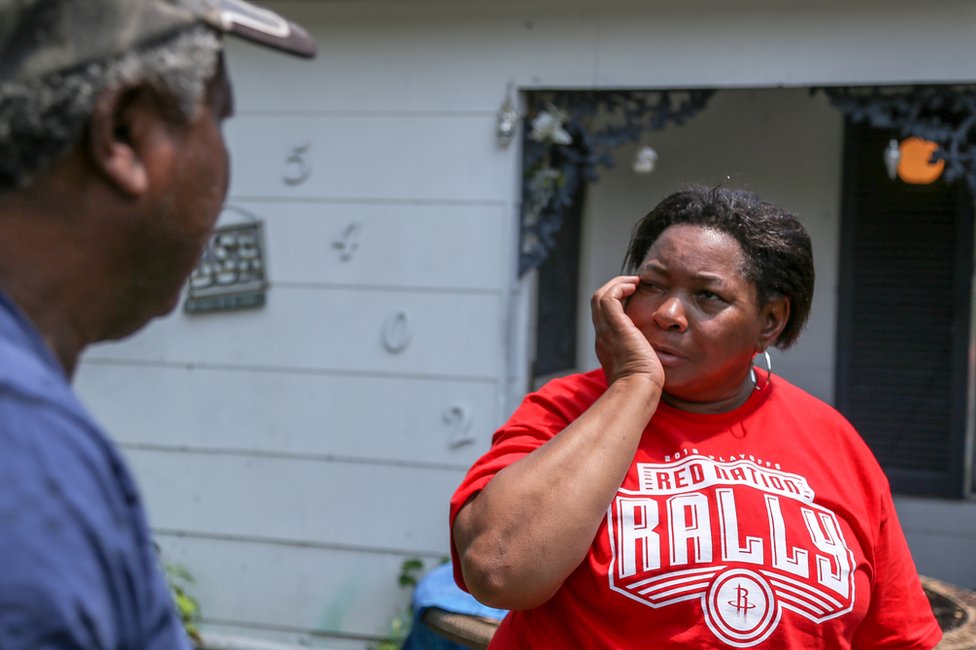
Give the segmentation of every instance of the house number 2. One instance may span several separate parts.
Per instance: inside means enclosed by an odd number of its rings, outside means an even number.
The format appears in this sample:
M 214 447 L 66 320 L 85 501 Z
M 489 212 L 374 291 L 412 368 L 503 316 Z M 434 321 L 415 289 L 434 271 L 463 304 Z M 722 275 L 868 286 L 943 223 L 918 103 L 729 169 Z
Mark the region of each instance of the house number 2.
M 475 440 L 475 436 L 472 432 L 472 419 L 468 411 L 463 405 L 455 404 L 446 409 L 442 414 L 442 419 L 450 433 L 448 441 L 448 446 L 453 449 L 469 444 Z

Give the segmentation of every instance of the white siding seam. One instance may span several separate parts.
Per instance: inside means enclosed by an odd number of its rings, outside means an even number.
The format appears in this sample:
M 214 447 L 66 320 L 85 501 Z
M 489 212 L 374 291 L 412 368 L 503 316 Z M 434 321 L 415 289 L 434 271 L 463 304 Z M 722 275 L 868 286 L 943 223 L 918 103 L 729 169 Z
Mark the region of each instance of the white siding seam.
M 183 539 L 199 539 L 246 544 L 273 546 L 280 546 L 376 555 L 416 557 L 440 561 L 447 553 L 443 550 L 425 550 L 421 549 L 357 545 L 301 539 L 271 537 L 179 529 L 154 527 L 153 532 L 155 536 Z M 447 540 L 447 516 L 445 507 L 444 535 Z
M 475 287 L 457 287 L 419 286 L 352 284 L 308 281 L 270 281 L 270 287 L 305 290 L 310 289 L 335 289 L 346 290 L 409 293 L 481 295 L 501 295 L 505 294 L 505 289 L 498 289 Z
M 318 628 L 311 628 L 265 623 L 225 618 L 203 616 L 201 621 L 204 625 L 209 624 L 263 631 L 265 630 L 282 633 L 302 634 L 320 640 L 338 639 L 362 641 L 374 641 L 383 639 L 383 636 L 329 630 Z M 203 630 L 204 641 L 207 637 L 206 630 Z
M 338 464 L 380 466 L 455 472 L 466 472 L 471 463 L 440 463 L 395 459 L 390 459 L 303 452 L 286 452 L 270 450 L 210 447 L 198 447 L 186 445 L 171 445 L 148 443 L 128 443 L 123 440 L 117 440 L 118 446 L 126 450 L 165 453 L 232 456 L 247 458 L 279 459 L 319 463 L 334 463 Z
M 428 118 L 432 117 L 441 118 L 485 118 L 494 119 L 497 115 L 497 109 L 491 110 L 467 110 L 463 109 L 418 111 L 414 110 L 376 110 L 306 109 L 302 110 L 294 109 L 254 109 L 235 112 L 235 117 L 337 117 L 372 118 L 407 117 Z
M 202 650 L 306 650 L 308 646 L 304 645 L 286 644 L 243 637 L 206 633 L 200 636 L 201 641 L 197 645 Z
M 976 541 L 976 531 L 957 531 L 934 528 L 912 526 L 910 518 L 902 518 L 902 526 L 906 534 L 925 536 Z
M 374 205 L 391 206 L 402 205 L 425 206 L 494 207 L 506 207 L 510 204 L 504 200 L 499 200 L 482 198 L 460 199 L 440 198 L 392 197 L 388 198 L 374 197 L 326 197 L 322 196 L 302 197 L 262 194 L 264 195 L 230 195 L 225 203 L 234 204 L 238 202 L 257 203 L 335 204 L 350 205 Z M 268 218 L 272 221 L 280 218 L 272 216 Z
M 86 364 L 108 366 L 123 366 L 147 368 L 174 368 L 195 371 L 230 371 L 308 375 L 325 375 L 329 376 L 444 381 L 464 383 L 479 383 L 495 386 L 497 379 L 496 375 L 475 376 L 434 373 L 401 372 L 374 370 L 370 371 L 350 369 L 316 368 L 277 366 L 267 366 L 244 364 L 217 364 L 211 363 L 109 358 L 101 358 L 97 356 L 85 357 L 82 365 Z

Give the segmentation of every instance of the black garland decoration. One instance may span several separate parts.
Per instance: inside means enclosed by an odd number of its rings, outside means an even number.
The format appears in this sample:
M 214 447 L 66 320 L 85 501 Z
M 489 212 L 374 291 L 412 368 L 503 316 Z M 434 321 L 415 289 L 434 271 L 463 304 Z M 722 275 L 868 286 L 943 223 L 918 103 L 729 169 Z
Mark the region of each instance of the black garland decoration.
M 868 122 L 872 127 L 897 130 L 902 138 L 914 136 L 936 143 L 938 147 L 932 156 L 932 161 L 945 160 L 944 179 L 950 183 L 963 178 L 972 194 L 976 195 L 976 100 L 976 85 L 915 85 L 915 86 L 829 87 L 811 89 L 811 93 L 822 92 L 827 96 L 831 104 L 855 123 Z
M 555 237 L 582 181 L 598 181 L 597 167 L 613 168 L 613 150 L 627 142 L 638 142 L 643 131 L 660 130 L 669 124 L 679 125 L 705 108 L 715 91 L 710 89 L 645 91 L 617 90 L 593 91 L 535 91 L 528 94 L 528 111 L 523 130 L 523 180 L 519 277 L 543 264 L 555 245 Z M 902 138 L 913 136 L 937 143 L 933 160 L 945 160 L 944 178 L 949 183 L 964 179 L 971 193 L 976 197 L 976 85 L 918 85 L 910 86 L 812 87 L 811 94 L 823 92 L 833 106 L 854 122 L 868 122 L 872 127 L 896 130 Z M 592 125 L 599 114 L 602 126 L 597 130 Z M 541 130 L 533 127 L 542 116 Z
M 581 182 L 598 180 L 597 167 L 614 167 L 613 150 L 627 142 L 638 142 L 644 130 L 659 130 L 670 124 L 679 125 L 705 108 L 715 91 L 707 90 L 613 91 L 536 91 L 528 95 L 528 111 L 523 130 L 523 185 L 519 276 L 541 265 L 554 247 L 554 237 L 561 227 L 564 213 L 571 208 Z M 593 124 L 598 114 L 602 118 L 600 129 L 594 129 Z

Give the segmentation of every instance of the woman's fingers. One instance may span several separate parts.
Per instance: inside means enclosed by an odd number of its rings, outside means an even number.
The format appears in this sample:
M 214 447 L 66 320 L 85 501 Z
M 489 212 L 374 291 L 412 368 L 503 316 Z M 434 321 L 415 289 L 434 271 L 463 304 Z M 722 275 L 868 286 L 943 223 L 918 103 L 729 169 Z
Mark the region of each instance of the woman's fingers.
M 648 374 L 663 384 L 663 370 L 656 355 L 645 337 L 625 313 L 626 300 L 638 290 L 639 280 L 636 276 L 619 276 L 609 281 L 594 293 L 591 302 L 592 317 L 596 334 L 596 352 L 610 383 L 623 376 L 635 374 Z
M 633 327 L 632 323 L 624 312 L 625 302 L 636 290 L 639 282 L 637 276 L 618 276 L 605 284 L 593 294 L 591 301 L 591 307 L 594 324 L 597 328 L 616 327 Z

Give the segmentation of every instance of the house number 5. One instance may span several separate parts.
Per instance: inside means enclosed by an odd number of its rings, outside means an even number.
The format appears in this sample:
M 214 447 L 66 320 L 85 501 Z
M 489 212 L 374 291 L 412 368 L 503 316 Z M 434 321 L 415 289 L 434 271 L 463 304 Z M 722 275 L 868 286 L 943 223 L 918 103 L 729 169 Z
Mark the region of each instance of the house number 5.
M 312 170 L 311 162 L 308 157 L 308 153 L 311 147 L 311 143 L 310 142 L 293 147 L 285 162 L 286 168 L 284 178 L 284 182 L 289 185 L 298 185 L 306 181 L 310 177 Z

